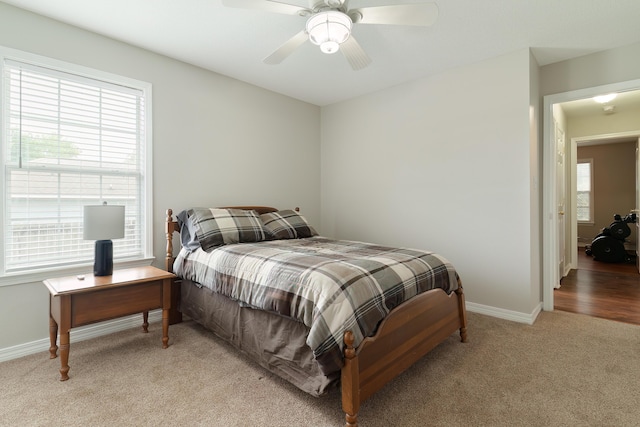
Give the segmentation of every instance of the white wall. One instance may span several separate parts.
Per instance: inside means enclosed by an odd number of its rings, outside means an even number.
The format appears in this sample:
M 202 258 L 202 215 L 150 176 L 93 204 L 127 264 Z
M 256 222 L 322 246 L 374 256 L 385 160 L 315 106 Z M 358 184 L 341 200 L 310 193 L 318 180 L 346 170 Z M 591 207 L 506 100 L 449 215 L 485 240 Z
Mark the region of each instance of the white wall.
M 587 55 L 569 60 L 543 66 L 540 71 L 541 88 L 540 93 L 544 96 L 615 83 L 636 80 L 640 78 L 640 42 L 631 45 Z
M 539 176 L 537 130 L 537 66 L 532 64 L 528 49 L 461 68 L 433 77 L 418 80 L 322 109 L 322 228 L 324 233 L 339 238 L 365 240 L 437 251 L 452 261 L 460 273 L 468 301 L 479 306 L 489 306 L 525 318 L 534 312 L 540 301 L 539 193 L 535 190 Z
M 530 228 L 530 246 L 531 254 L 530 273 L 531 277 L 530 284 L 529 303 L 531 307 L 539 308 L 542 300 L 542 221 L 541 216 L 543 199 L 541 179 L 542 173 L 542 162 L 543 156 L 541 138 L 542 113 L 540 95 L 540 68 L 531 51 L 529 57 L 529 160 Z
M 137 48 L 0 3 L 0 45 L 118 74 L 149 82 L 153 84 L 154 244 L 155 265 L 163 267 L 165 251 L 163 225 L 166 208 L 172 208 L 175 212 L 193 205 L 206 206 L 238 204 L 262 204 L 285 208 L 300 206 L 306 217 L 314 224 L 320 224 L 320 108 Z M 48 337 L 48 294 L 41 282 L 0 287 L 0 345 L 0 349 Z

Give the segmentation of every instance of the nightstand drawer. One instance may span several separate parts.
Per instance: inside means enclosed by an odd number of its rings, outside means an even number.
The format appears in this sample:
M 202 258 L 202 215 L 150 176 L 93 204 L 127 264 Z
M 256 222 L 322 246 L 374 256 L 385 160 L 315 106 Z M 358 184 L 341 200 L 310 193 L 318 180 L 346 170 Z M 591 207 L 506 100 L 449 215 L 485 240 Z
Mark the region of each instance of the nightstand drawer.
M 95 322 L 142 312 L 162 307 L 162 280 L 151 282 L 108 289 L 92 292 L 75 294 L 71 296 L 72 300 L 71 327 L 75 327 Z

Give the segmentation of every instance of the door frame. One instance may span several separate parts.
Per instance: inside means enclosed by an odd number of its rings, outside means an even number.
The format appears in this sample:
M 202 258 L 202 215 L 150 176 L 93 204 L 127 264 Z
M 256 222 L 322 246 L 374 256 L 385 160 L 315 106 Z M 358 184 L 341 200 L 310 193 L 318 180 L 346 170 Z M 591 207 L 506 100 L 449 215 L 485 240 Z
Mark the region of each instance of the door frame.
M 571 139 L 570 153 L 569 157 L 570 165 L 570 175 L 573 183 L 576 183 L 576 177 L 577 147 L 581 144 L 588 143 L 591 145 L 606 145 L 621 140 L 640 140 L 640 129 L 625 131 L 577 137 Z M 577 189 L 575 184 L 572 184 L 570 188 L 571 208 L 570 241 L 577 242 L 577 217 L 576 213 L 577 205 Z M 577 245 L 572 245 L 569 263 L 571 268 L 577 268 L 578 250 Z M 636 196 L 640 187 L 636 176 Z M 639 147 L 637 141 L 635 146 Z
M 556 147 L 554 135 L 553 116 L 552 108 L 554 104 L 589 98 L 606 93 L 634 90 L 640 90 L 640 79 L 592 87 L 572 91 L 543 96 L 543 206 L 542 224 L 543 232 L 542 283 L 543 311 L 553 311 L 554 305 L 553 290 L 555 284 L 559 283 L 560 279 L 557 267 L 559 261 L 558 248 L 558 237 L 557 220 L 558 212 L 556 200 Z
M 566 240 L 567 220 L 566 211 L 570 211 L 567 206 L 567 176 L 567 155 L 565 130 L 561 129 L 557 120 L 553 116 L 554 131 L 554 145 L 556 152 L 556 182 L 558 181 L 557 172 L 561 171 L 563 182 L 555 187 L 556 191 L 561 189 L 564 194 L 560 194 L 561 197 L 559 201 L 557 192 L 556 194 L 556 204 L 558 209 L 563 209 L 563 211 L 558 213 L 556 220 L 561 228 L 558 231 L 558 238 L 556 241 L 558 245 L 558 261 L 557 266 L 560 279 L 563 277 L 567 266 L 572 261 L 566 258 Z M 558 142 L 562 142 L 563 146 L 563 150 L 558 150 Z M 558 165 L 560 156 L 563 159 L 559 168 Z M 558 136 L 561 132 L 561 138 Z M 572 196 L 569 192 L 569 198 Z M 571 221 L 568 226 L 571 227 Z M 561 200 L 562 204 L 558 203 Z

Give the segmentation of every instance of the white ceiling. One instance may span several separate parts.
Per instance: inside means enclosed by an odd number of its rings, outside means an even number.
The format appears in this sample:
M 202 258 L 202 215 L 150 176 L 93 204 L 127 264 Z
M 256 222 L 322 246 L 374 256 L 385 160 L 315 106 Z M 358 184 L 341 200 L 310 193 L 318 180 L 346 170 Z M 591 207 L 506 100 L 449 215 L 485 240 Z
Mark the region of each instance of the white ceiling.
M 640 111 L 640 90 L 617 93 L 615 99 L 604 104 L 601 104 L 590 98 L 561 103 L 564 112 L 568 118 L 580 116 L 592 116 L 612 114 L 632 110 L 636 110 Z M 605 107 L 611 107 L 612 110 L 605 111 Z
M 430 28 L 355 24 L 353 35 L 374 62 L 363 70 L 353 71 L 340 53 L 332 55 L 322 54 L 317 47 L 307 42 L 279 65 L 265 65 L 262 60 L 305 26 L 305 18 L 301 17 L 225 7 L 217 0 L 2 0 L 7 3 L 228 76 L 317 105 L 323 106 L 460 66 L 530 47 L 539 64 L 543 65 L 640 41 L 640 0 L 438 0 L 439 18 Z M 416 0 L 350 0 L 349 8 L 420 2 Z M 284 2 L 307 7 L 310 0 L 280 0 Z

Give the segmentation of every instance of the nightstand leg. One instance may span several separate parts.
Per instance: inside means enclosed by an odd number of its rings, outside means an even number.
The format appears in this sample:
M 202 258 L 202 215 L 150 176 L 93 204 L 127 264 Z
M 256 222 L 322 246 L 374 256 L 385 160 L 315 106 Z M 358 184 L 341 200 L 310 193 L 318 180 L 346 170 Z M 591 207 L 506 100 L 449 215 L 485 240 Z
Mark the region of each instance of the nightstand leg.
M 163 336 L 162 340 L 163 346 L 162 344 L 163 349 L 168 348 L 168 343 L 169 339 L 168 334 L 170 315 L 171 303 L 172 279 L 163 279 L 162 302 L 163 300 L 162 309 L 162 326 Z
M 61 376 L 60 381 L 65 381 L 69 379 L 68 373 L 69 369 L 68 360 L 69 359 L 70 343 L 71 315 L 71 295 L 62 295 L 59 300 L 60 314 L 58 328 L 59 326 L 60 344 L 60 359 L 61 367 L 60 372 Z
M 162 314 L 162 327 L 163 333 L 162 344 L 162 348 L 164 349 L 168 348 L 168 343 L 169 339 L 168 335 L 169 323 L 169 309 L 163 309 Z
M 69 379 L 68 373 L 70 368 L 68 364 L 69 355 L 70 347 L 70 334 L 68 328 L 66 331 L 62 330 L 60 334 L 60 359 L 61 365 L 60 372 L 61 376 L 60 381 L 65 381 Z
M 149 327 L 148 318 L 148 311 L 144 311 L 143 314 L 143 331 L 144 333 L 148 333 L 148 325 Z
M 49 350 L 50 352 L 50 359 L 53 359 L 57 357 L 57 349 L 58 351 L 57 341 L 58 325 L 54 319 L 51 315 L 49 320 L 50 326 L 50 343 L 51 345 Z

